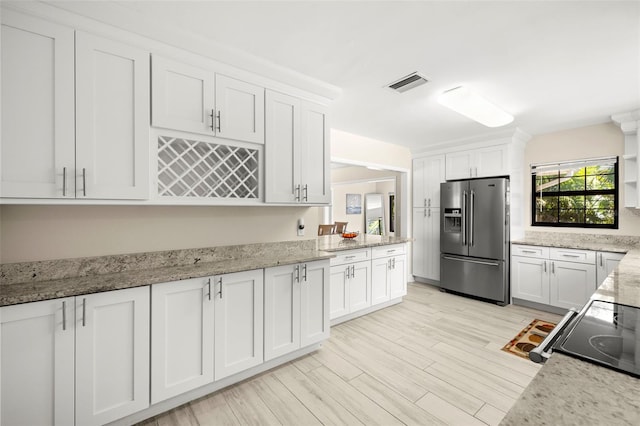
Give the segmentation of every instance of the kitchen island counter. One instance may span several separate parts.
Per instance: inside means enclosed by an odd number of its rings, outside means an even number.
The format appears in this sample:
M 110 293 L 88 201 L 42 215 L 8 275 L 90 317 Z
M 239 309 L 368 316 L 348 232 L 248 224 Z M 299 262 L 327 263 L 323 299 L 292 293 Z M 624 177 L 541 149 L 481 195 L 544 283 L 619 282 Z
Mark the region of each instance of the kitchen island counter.
M 556 352 L 547 361 L 502 421 L 500 425 L 520 425 L 524 424 L 547 425 L 640 425 L 640 379 L 620 372 L 584 361 Z M 623 239 L 618 246 L 618 250 L 614 250 L 616 243 L 608 241 L 604 238 L 600 243 L 594 238 L 591 246 L 578 239 L 566 239 L 566 243 L 558 246 L 587 249 L 597 246 L 597 250 L 618 251 L 627 253 L 618 266 L 590 298 L 640 307 L 640 247 L 630 238 L 627 242 Z M 535 238 L 525 238 L 522 244 L 530 244 Z M 552 239 L 538 245 L 554 245 Z
M 347 250 L 367 248 L 381 246 L 406 243 L 412 241 L 412 239 L 408 238 L 392 236 L 383 236 L 377 235 L 361 234 L 353 239 L 345 239 L 338 235 L 330 235 L 318 237 L 317 244 L 317 249 L 323 251 L 330 252 L 334 252 Z

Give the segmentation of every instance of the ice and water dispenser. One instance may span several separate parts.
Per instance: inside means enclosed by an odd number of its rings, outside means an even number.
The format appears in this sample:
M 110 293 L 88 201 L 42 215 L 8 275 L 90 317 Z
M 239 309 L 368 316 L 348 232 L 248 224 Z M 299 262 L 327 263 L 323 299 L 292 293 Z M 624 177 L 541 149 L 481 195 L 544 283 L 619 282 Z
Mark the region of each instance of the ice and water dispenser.
M 444 208 L 444 216 L 443 231 L 446 233 L 461 233 L 462 229 L 462 212 L 460 208 Z

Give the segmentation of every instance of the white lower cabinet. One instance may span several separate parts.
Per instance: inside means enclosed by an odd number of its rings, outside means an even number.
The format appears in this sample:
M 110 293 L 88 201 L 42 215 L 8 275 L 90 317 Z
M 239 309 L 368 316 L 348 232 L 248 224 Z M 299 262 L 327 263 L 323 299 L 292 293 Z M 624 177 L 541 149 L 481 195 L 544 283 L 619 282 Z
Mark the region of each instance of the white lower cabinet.
M 2 425 L 73 425 L 89 425 L 101 425 L 144 409 L 149 406 L 149 287 L 135 288 L 5 307 L 1 308 L 2 324 L 2 358 L 1 371 L 2 383 Z
M 233 273 L 216 276 L 213 284 L 215 304 L 214 309 L 215 313 L 214 328 L 215 341 L 214 345 L 215 381 L 263 363 L 263 302 L 264 298 L 263 269 L 256 270 Z
M 212 296 L 212 278 L 196 278 L 187 280 L 155 284 L 151 286 L 151 403 L 153 404 L 212 382 L 214 378 L 214 304 Z
M 435 208 L 425 207 L 425 208 L 413 208 L 413 233 L 414 237 L 413 246 L 413 268 L 412 272 L 414 276 L 434 281 L 440 281 L 440 208 Z
M 579 309 L 585 304 L 596 289 L 596 279 L 595 252 L 587 250 L 582 250 L 519 245 L 513 244 L 512 248 L 511 271 L 511 294 L 513 298 L 544 304 L 567 309 L 574 308 Z
M 596 266 L 597 286 L 599 287 L 613 270 L 618 265 L 625 254 L 624 253 L 608 252 L 598 252 L 596 256 Z
M 331 259 L 330 278 L 330 319 L 332 320 L 367 308 L 371 306 L 372 295 L 371 278 L 371 249 L 356 249 L 338 252 L 335 258 Z
M 391 245 L 393 246 L 376 247 L 372 249 L 372 305 L 383 303 L 392 299 L 406 295 L 407 278 L 406 277 L 406 258 L 404 245 Z
M 264 331 L 264 352 L 265 362 L 314 343 L 324 340 L 329 337 L 329 261 L 316 261 L 301 264 L 272 267 L 264 270 L 265 292 Z
M 74 424 L 74 390 L 75 360 L 74 297 L 51 300 L 4 307 L 0 308 L 1 362 L 0 378 L 1 384 L 0 425 L 55 425 L 62 426 Z

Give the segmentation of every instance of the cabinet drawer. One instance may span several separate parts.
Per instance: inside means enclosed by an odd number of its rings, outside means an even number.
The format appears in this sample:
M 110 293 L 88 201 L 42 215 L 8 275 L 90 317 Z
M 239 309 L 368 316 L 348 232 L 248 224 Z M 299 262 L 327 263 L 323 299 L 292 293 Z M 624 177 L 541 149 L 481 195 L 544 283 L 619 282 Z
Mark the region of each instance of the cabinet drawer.
M 549 248 L 549 258 L 553 260 L 558 260 L 590 264 L 595 264 L 596 255 L 594 251 L 586 250 L 569 249 L 561 248 Z
M 382 246 L 372 248 L 372 258 L 374 259 L 378 258 L 398 255 L 405 254 L 406 249 L 404 244 L 398 244 L 394 245 Z
M 334 266 L 362 261 L 370 259 L 370 249 L 362 249 L 360 250 L 350 250 L 342 252 L 338 252 L 337 257 L 330 259 L 330 266 Z
M 545 258 L 545 259 L 549 257 L 549 247 L 536 246 L 522 245 L 512 244 L 512 256 L 521 256 L 539 258 Z

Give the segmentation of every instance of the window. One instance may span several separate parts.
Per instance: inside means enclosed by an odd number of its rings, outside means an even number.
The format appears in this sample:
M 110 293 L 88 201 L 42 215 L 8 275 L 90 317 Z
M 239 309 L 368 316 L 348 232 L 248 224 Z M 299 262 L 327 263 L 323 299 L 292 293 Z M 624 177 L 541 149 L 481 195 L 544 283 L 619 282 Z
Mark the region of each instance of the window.
M 548 226 L 594 228 L 618 228 L 618 157 L 612 157 L 548 164 L 531 165 L 532 181 L 532 226 Z

